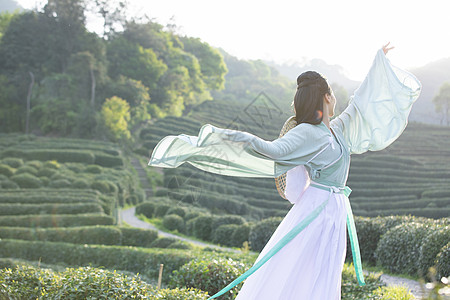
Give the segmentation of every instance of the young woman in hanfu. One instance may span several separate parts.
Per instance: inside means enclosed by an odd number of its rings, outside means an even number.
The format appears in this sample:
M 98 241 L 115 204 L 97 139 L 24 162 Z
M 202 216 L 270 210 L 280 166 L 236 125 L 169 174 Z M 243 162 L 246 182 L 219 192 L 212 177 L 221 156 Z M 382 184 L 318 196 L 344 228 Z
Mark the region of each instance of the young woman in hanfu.
M 236 300 L 335 300 L 341 298 L 341 275 L 346 253 L 346 228 L 349 233 L 358 283 L 364 285 L 357 237 L 348 197 L 351 191 L 346 185 L 351 155 L 384 149 L 398 138 L 405 128 L 411 108 L 420 93 L 421 85 L 414 75 L 393 66 L 385 56 L 390 49 L 387 44 L 378 51 L 366 78 L 354 94 L 344 112 L 331 121 L 335 109 L 336 99 L 326 79 L 316 72 L 309 71 L 300 75 L 297 80 L 298 87 L 294 99 L 295 116 L 287 120 L 284 130 L 294 127 L 274 141 L 267 141 L 247 132 L 220 128 L 207 124 L 202 127 L 197 137 L 188 135 L 168 136 L 161 140 L 153 151 L 149 164 L 153 166 L 174 168 L 186 162 L 202 170 L 229 176 L 285 178 L 285 184 L 280 183 L 282 196 L 294 204 L 274 233 L 251 268 L 210 299 L 220 296 L 240 282 L 245 280 Z

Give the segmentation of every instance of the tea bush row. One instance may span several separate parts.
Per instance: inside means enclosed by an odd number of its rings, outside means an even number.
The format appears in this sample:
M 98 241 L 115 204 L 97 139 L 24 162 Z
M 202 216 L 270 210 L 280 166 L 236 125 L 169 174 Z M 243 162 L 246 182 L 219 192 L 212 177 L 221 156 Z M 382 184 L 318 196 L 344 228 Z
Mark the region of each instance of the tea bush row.
M 190 288 L 158 289 L 145 282 L 137 275 L 133 276 L 129 276 L 113 271 L 89 267 L 69 268 L 62 272 L 55 272 L 49 269 L 45 269 L 28 266 L 18 266 L 13 269 L 0 269 L 0 280 L 3 284 L 0 287 L 0 298 L 11 299 L 83 299 L 87 297 L 91 299 L 147 299 L 176 300 L 180 299 L 189 300 L 202 300 L 206 299 L 208 295 L 204 292 L 197 289 Z
M 438 255 L 442 252 L 445 245 L 450 239 L 449 231 L 450 219 L 447 218 L 436 220 L 421 217 L 407 216 L 391 216 L 387 217 L 379 217 L 373 218 L 355 217 L 356 226 L 360 247 L 361 255 L 363 262 L 373 266 L 377 264 L 387 268 L 393 272 L 423 276 L 427 275 L 429 268 L 436 265 Z M 347 245 L 347 259 L 349 262 L 352 258 L 350 245 Z M 446 270 L 448 276 L 450 269 Z
M 38 215 L 3 216 L 0 216 L 0 226 L 15 227 L 27 227 L 34 228 L 39 227 L 43 228 L 60 227 L 75 227 L 82 226 L 105 225 L 112 225 L 116 223 L 115 219 L 111 216 L 95 214 L 64 215 L 58 215 L 54 214 L 48 215 Z
M 40 261 L 46 264 L 61 264 L 69 266 L 78 266 L 91 265 L 95 267 L 102 267 L 142 274 L 152 279 L 158 278 L 160 264 L 164 264 L 164 269 L 163 280 L 168 281 L 172 271 L 178 269 L 194 257 L 192 253 L 186 250 L 149 248 L 141 248 L 118 246 L 92 245 L 80 245 L 68 243 L 56 242 L 30 241 L 4 239 L 0 239 L 0 253 L 2 253 L 2 257 L 22 259 L 32 261 Z
M 0 227 L 0 238 L 7 239 L 12 239 L 36 241 L 63 242 L 77 244 L 84 244 L 117 245 L 128 246 L 149 247 L 158 237 L 157 231 L 135 228 L 104 226 L 86 226 L 84 227 L 52 228 L 35 228 L 13 227 Z
M 37 160 L 42 161 L 55 160 L 61 163 L 74 162 L 88 164 L 95 164 L 106 167 L 112 167 L 123 166 L 123 161 L 121 157 L 107 154 L 90 151 L 67 149 L 54 150 L 52 149 L 23 150 L 17 149 L 5 149 L 0 154 L 1 159 L 13 157 L 29 160 Z

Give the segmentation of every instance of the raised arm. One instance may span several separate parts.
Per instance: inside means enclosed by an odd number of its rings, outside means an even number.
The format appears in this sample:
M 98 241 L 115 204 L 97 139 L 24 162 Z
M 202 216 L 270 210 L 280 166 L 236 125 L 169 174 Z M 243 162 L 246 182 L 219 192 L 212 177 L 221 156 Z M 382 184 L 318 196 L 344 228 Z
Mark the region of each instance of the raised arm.
M 421 84 L 415 76 L 408 72 L 392 65 L 386 57 L 386 53 L 391 50 L 388 43 L 377 52 L 376 56 L 367 76 L 360 86 L 353 95 L 347 108 L 335 119 L 330 123 L 334 126 L 342 130 L 349 147 L 351 153 L 356 154 L 368 151 L 375 151 L 384 149 L 397 139 L 406 127 L 412 106 L 419 96 L 421 88 Z

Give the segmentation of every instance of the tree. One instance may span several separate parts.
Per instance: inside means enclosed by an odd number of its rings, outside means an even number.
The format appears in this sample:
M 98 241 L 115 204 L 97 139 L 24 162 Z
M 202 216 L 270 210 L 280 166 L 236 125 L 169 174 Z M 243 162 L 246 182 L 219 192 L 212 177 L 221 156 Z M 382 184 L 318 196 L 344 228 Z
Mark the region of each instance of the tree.
M 106 100 L 102 107 L 101 112 L 101 117 L 104 124 L 110 133 L 113 140 L 129 139 L 131 135 L 128 126 L 128 122 L 130 119 L 130 108 L 128 103 L 124 100 L 118 97 L 114 96 Z
M 140 81 L 152 91 L 157 88 L 157 82 L 167 69 L 167 67 L 165 63 L 159 59 L 152 49 L 146 49 L 135 43 L 129 41 L 122 37 L 117 37 L 107 44 L 107 55 L 109 63 L 109 68 L 108 72 L 111 77 L 115 79 L 122 75 Z
M 8 27 L 13 17 L 18 15 L 18 13 L 12 13 L 5 11 L 7 12 L 4 12 L 0 13 L 0 41 L 1 39 L 1 38 Z
M 448 126 L 450 125 L 449 115 L 450 107 L 450 82 L 444 82 L 441 87 L 438 94 L 433 98 L 433 102 L 435 105 L 436 112 L 442 112 L 444 116 L 443 123 Z
M 103 20 L 103 31 L 102 35 L 103 39 L 109 39 L 113 34 L 117 32 L 118 28 L 116 27 L 124 27 L 126 18 L 127 1 L 115 0 L 93 0 L 91 10 L 95 13 L 101 16 Z
M 60 72 L 65 72 L 70 55 L 79 51 L 78 43 L 79 37 L 82 34 L 86 31 L 85 25 L 86 21 L 85 11 L 86 9 L 86 5 L 84 0 L 48 0 L 47 4 L 44 7 L 44 14 L 52 23 L 52 29 L 45 32 L 52 40 L 52 46 L 55 48 L 50 48 L 50 53 L 54 54 L 58 61 L 59 62 Z

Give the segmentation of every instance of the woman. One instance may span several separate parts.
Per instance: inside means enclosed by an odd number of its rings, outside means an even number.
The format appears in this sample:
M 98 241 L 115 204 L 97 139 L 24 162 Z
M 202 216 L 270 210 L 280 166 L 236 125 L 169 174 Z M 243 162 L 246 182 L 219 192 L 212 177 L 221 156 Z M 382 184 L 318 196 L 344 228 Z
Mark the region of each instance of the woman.
M 330 86 L 320 74 L 309 71 L 300 75 L 297 80 L 298 85 L 294 100 L 296 126 L 281 137 L 273 141 L 267 141 L 246 132 L 218 128 L 210 125 L 203 126 L 198 137 L 183 135 L 165 137 L 154 149 L 149 165 L 164 167 L 175 167 L 187 162 L 203 170 L 224 175 L 255 177 L 277 177 L 286 173 L 286 188 L 283 195 L 294 204 L 260 254 L 252 268 L 212 298 L 216 297 L 245 279 L 246 280 L 236 299 L 241 300 L 340 299 L 341 274 L 346 252 L 346 224 L 349 230 L 359 284 L 364 285 L 354 224 L 348 199 L 351 190 L 346 185 L 351 154 L 384 149 L 400 136 L 406 126 L 411 107 L 420 94 L 421 84 L 412 74 L 392 66 L 385 56 L 390 49 L 387 44 L 380 49 L 367 76 L 352 98 L 346 110 L 333 120 L 336 99 Z

